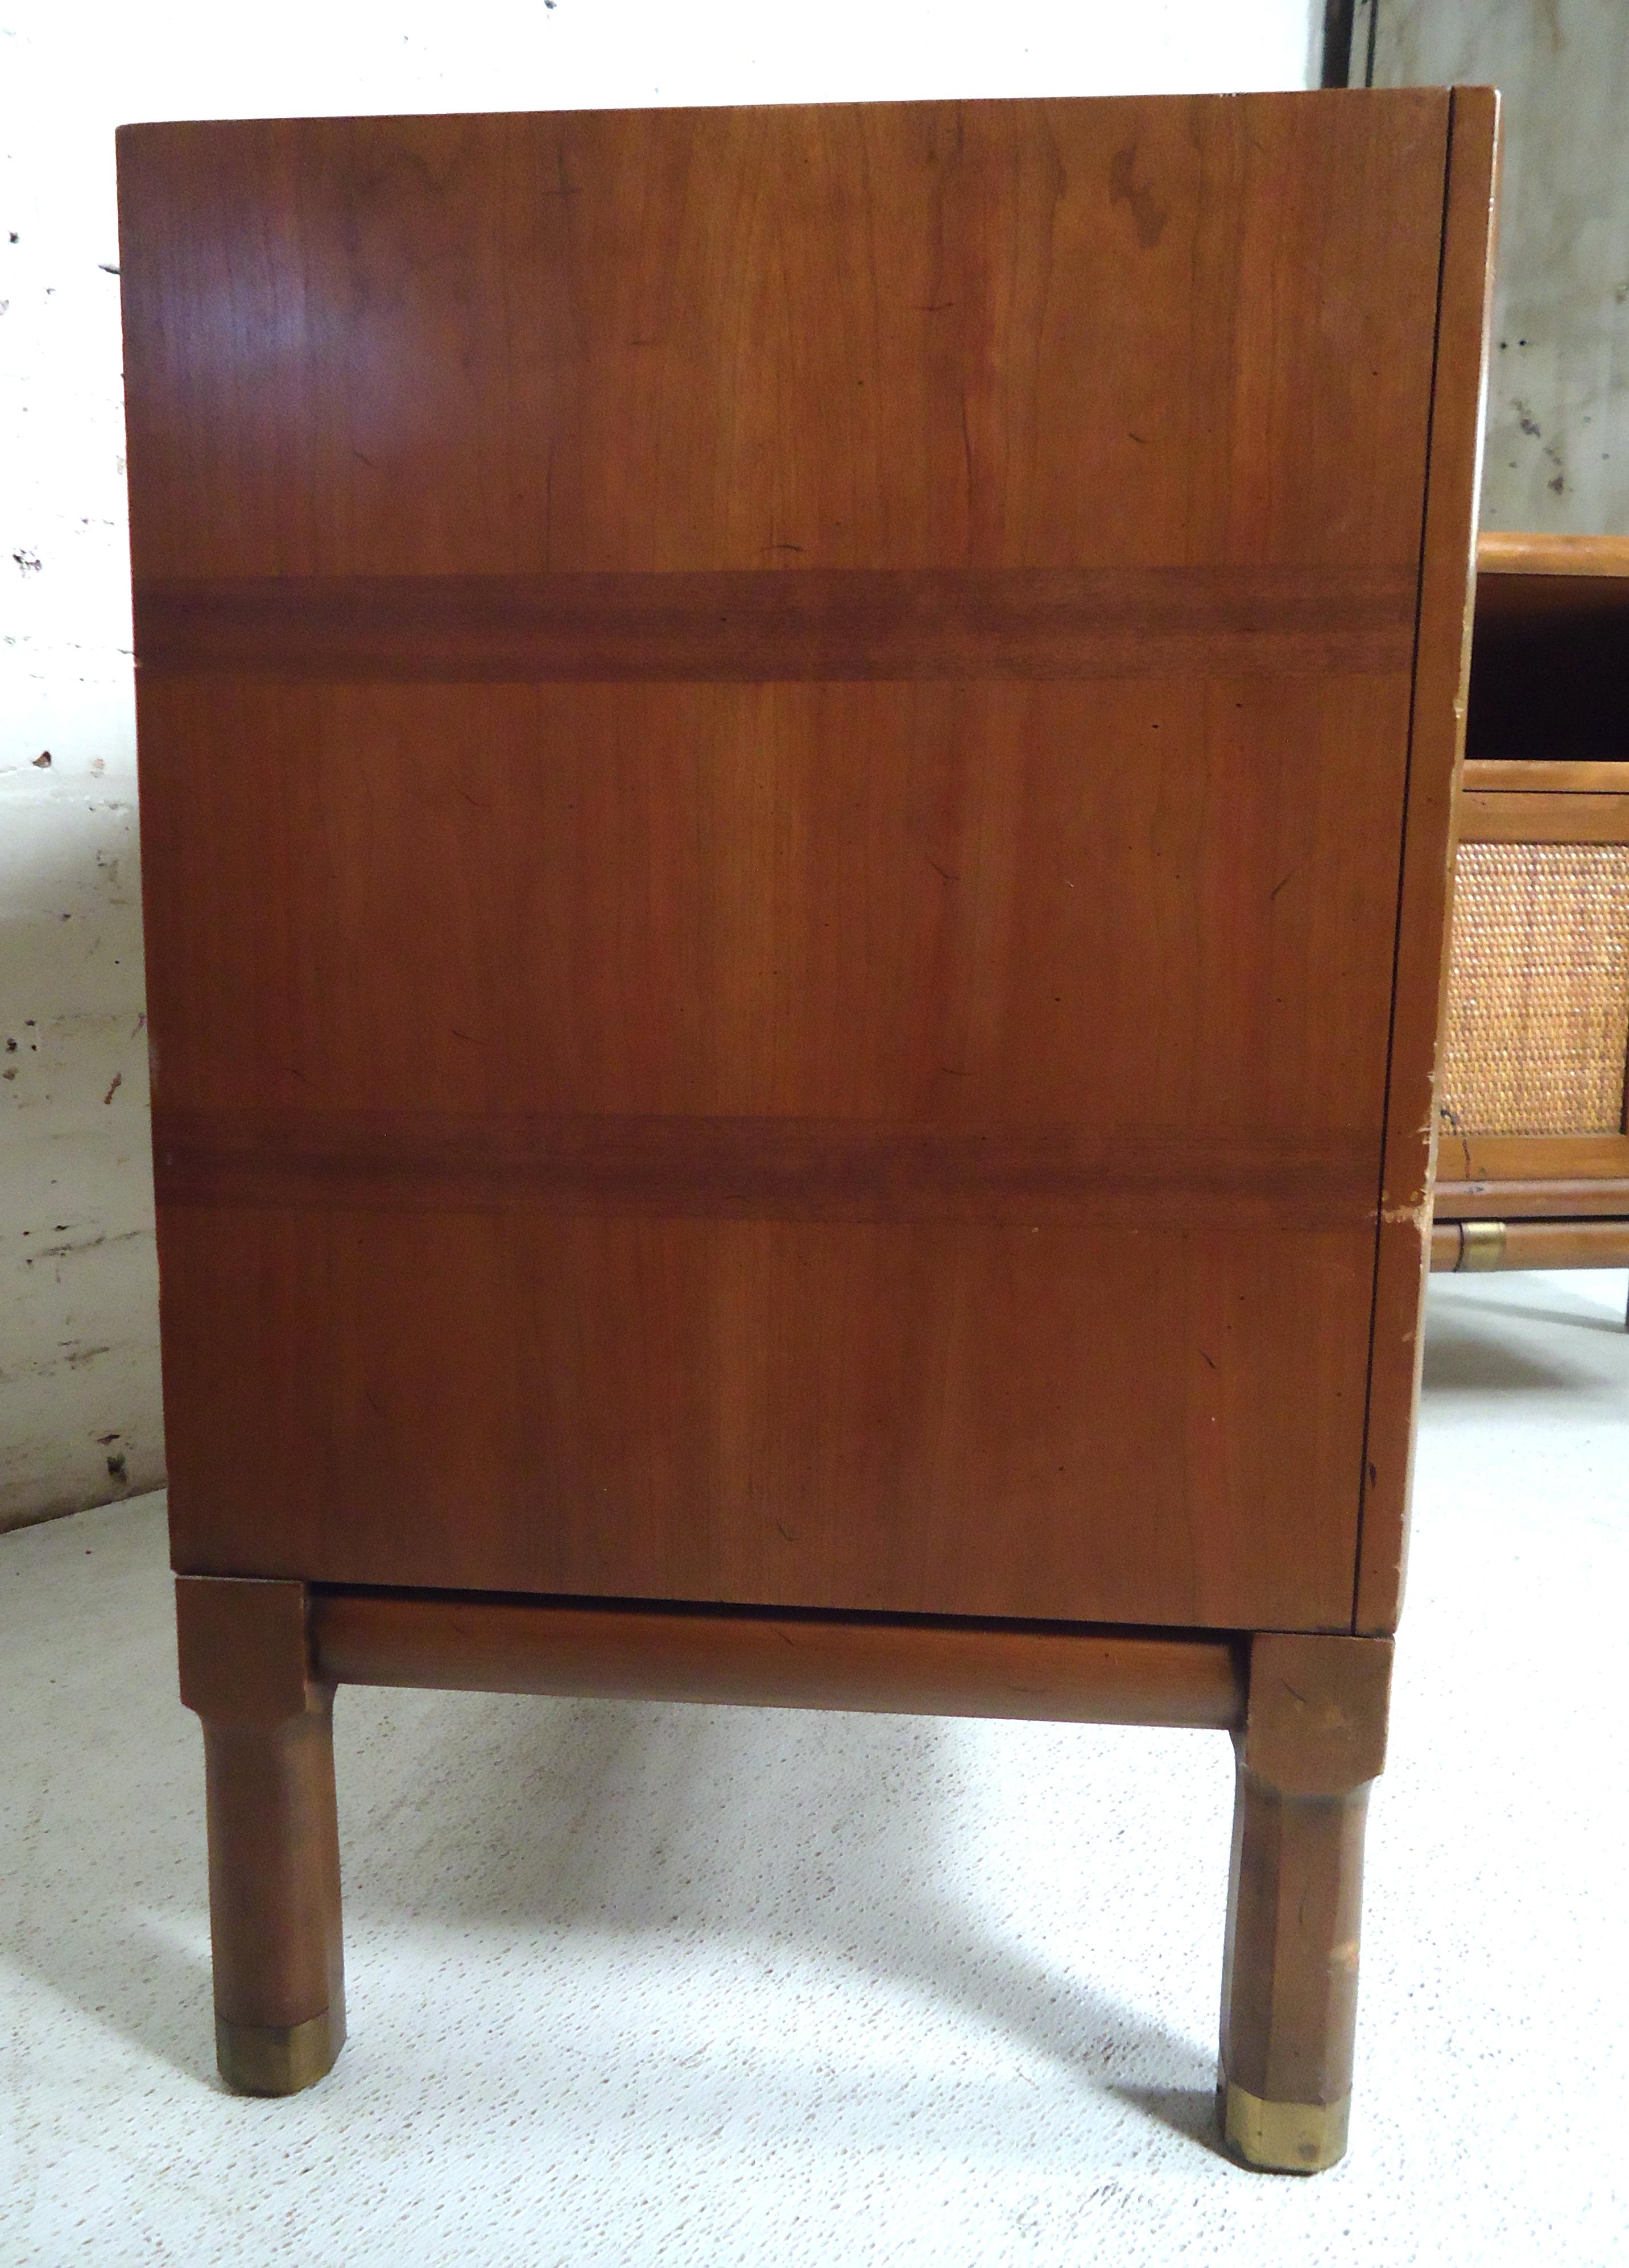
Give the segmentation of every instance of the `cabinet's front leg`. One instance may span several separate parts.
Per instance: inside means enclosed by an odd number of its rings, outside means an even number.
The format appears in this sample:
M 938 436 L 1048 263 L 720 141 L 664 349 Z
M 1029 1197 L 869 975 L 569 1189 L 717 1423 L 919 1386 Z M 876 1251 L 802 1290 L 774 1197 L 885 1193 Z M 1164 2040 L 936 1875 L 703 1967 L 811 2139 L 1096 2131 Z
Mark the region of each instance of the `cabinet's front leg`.
M 1390 1639 L 1264 1634 L 1251 1639 L 1246 1727 L 1235 1738 L 1238 1764 L 1222 2007 L 1220 2108 L 1226 2143 L 1248 2163 L 1271 2170 L 1313 2172 L 1335 2163 L 1345 2151 L 1356 2008 L 1363 1837 L 1369 1786 L 1383 1764 L 1391 1652 Z
M 297 1582 L 181 1577 L 176 1585 L 181 1697 L 202 1719 L 205 1749 L 210 1909 L 217 2054 L 221 2074 L 239 2092 L 289 2095 L 313 2083 L 332 2066 L 344 2039 L 338 1841 L 331 1737 L 332 1690 L 309 1675 L 305 1587 Z

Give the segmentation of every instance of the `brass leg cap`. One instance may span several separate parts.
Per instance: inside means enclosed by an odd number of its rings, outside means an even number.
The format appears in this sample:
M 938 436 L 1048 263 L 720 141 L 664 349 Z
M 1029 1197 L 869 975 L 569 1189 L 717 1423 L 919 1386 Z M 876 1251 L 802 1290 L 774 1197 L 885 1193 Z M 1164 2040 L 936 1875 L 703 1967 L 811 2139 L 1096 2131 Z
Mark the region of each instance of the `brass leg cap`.
M 345 2030 L 343 2008 L 335 2008 L 291 2026 L 260 2025 L 233 2021 L 217 2014 L 216 2027 L 218 2069 L 225 2082 L 236 2092 L 263 2097 L 293 2095 L 314 2084 L 331 2069 L 344 2043 Z
M 1226 2146 L 1243 2162 L 1257 2169 L 1310 2174 L 1331 2167 L 1344 2155 L 1347 2146 L 1350 2094 L 1329 2106 L 1265 2101 L 1224 2078 L 1220 2088 L 1219 2110 Z

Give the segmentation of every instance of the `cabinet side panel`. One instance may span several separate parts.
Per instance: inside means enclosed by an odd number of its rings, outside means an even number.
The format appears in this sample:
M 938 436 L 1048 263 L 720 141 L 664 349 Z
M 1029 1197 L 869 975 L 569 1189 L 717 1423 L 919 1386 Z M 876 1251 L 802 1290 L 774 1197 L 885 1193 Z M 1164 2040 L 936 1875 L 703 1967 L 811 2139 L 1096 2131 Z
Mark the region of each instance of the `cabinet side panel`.
M 144 828 L 174 1538 L 183 1567 L 399 1581 L 1345 1631 L 1353 1609 L 1389 1061 L 1411 1063 L 1410 974 L 1395 968 L 1451 97 L 1397 92 L 136 127 L 120 150 Z M 1444 829 L 1451 750 L 1419 766 L 1419 843 Z M 1441 874 L 1402 924 L 1408 951 L 1440 930 Z M 1433 500 L 1441 552 L 1469 518 Z
M 1475 566 L 1477 512 L 1491 315 L 1499 99 L 1492 90 L 1460 88 L 1452 96 L 1441 276 L 1387 1113 L 1367 1448 L 1353 1628 L 1360 1635 L 1394 1630 L 1401 1605 L 1414 1425 L 1419 1388 L 1421 1315 L 1430 1248 L 1431 1184 L 1434 1163 L 1436 1056 L 1446 987 L 1452 877 L 1454 805 L 1464 736 Z

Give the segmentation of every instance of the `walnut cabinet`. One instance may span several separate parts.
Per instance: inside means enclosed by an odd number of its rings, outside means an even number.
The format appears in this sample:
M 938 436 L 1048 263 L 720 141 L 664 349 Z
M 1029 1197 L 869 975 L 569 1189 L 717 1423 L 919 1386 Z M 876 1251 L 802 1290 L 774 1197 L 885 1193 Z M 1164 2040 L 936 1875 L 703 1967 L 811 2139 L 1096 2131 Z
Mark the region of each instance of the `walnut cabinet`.
M 122 136 L 122 261 L 165 1370 L 184 1693 L 204 1721 L 221 2066 L 240 2088 L 284 2093 L 322 2074 L 343 2034 L 330 1700 L 350 1681 L 1187 1724 L 1229 1731 L 1240 1756 L 1220 2052 L 1226 2138 L 1251 2163 L 1311 2169 L 1340 2154 L 1350 2080 L 1363 1802 L 1380 1763 L 1403 1555 L 1485 308 L 1496 107 L 1485 91 L 1405 92 L 145 126 Z

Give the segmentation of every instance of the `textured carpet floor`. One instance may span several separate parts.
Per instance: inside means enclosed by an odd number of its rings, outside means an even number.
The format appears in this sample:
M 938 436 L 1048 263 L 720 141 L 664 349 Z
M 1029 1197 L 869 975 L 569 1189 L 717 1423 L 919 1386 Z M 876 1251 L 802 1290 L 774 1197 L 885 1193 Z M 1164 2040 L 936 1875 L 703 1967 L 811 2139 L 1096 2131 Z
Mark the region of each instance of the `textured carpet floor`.
M 1231 1771 L 1221 1736 L 348 1691 L 337 1712 L 353 2041 L 320 2088 L 283 2104 L 231 2099 L 212 2077 L 198 1734 L 177 1703 L 159 1500 L 107 1509 L 0 1539 L 0 2260 L 24 2268 L 136 2264 L 674 2268 L 1221 2264 L 1601 2264 L 1627 2260 L 1625 1597 L 1629 1588 L 1629 1353 L 1622 1275 L 1463 1279 L 1434 1286 L 1411 1590 L 1399 1656 L 1391 1763 L 1372 1808 L 1357 2100 L 1349 2160 L 1314 2181 L 1251 2176 L 1216 2154 L 1209 2129 Z

